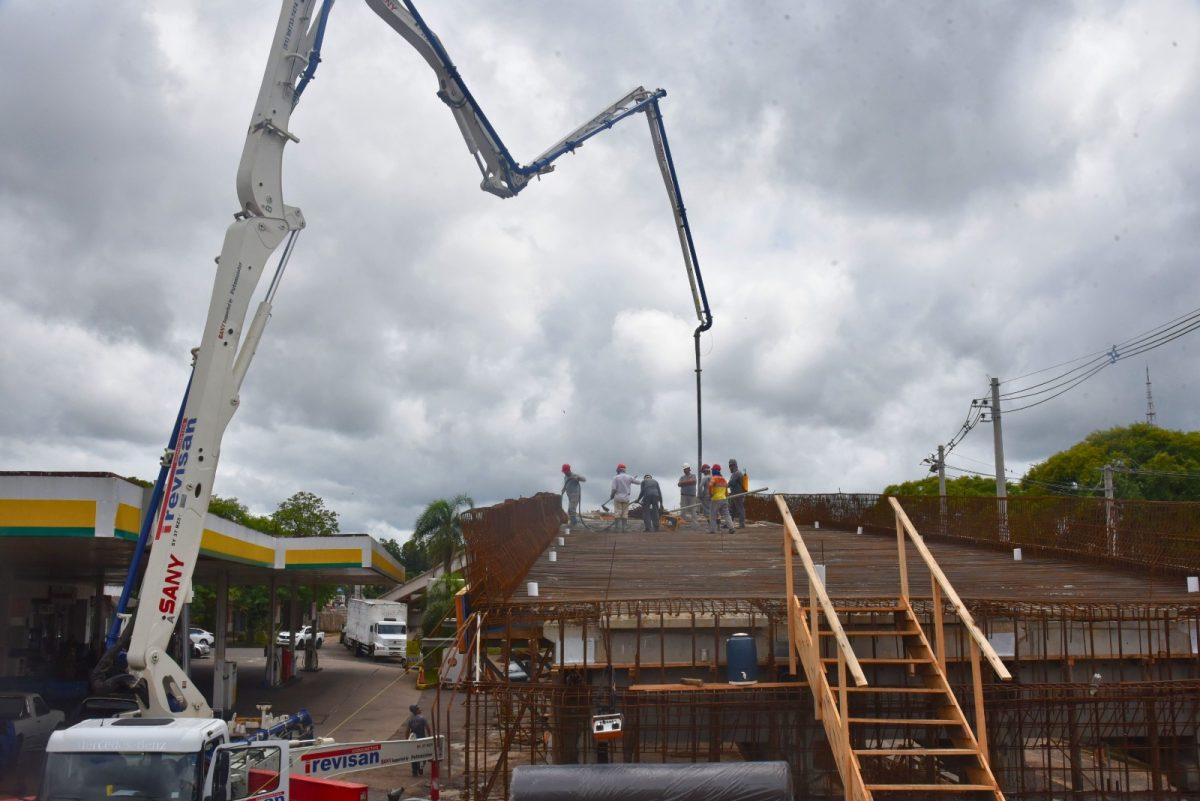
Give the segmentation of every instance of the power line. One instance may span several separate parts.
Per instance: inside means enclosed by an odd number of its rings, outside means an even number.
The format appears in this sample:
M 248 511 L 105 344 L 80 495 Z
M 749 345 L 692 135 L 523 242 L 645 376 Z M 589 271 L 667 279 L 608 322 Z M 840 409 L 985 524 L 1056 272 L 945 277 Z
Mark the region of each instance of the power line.
M 1103 369 L 1121 360 L 1147 352 L 1167 344 L 1200 328 L 1200 309 L 1196 309 L 1119 343 L 1104 351 L 1100 351 L 1022 376 L 1023 378 L 1049 371 L 1058 367 L 1075 364 L 1072 368 L 1040 382 L 1003 393 L 1000 398 L 1007 400 L 1018 400 L 1051 394 L 1033 403 L 1007 410 L 1011 412 L 1022 411 L 1059 396 L 1088 380 Z M 1021 379 L 1011 379 L 1007 384 Z

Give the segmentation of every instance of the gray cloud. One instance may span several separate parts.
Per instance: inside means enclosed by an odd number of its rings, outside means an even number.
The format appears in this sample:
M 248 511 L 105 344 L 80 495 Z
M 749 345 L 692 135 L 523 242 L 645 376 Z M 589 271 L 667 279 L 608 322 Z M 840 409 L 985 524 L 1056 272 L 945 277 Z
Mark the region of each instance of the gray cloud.
M 738 457 L 762 483 L 792 491 L 867 490 L 923 474 L 920 459 L 952 435 L 992 374 L 1005 380 L 1112 344 L 1195 307 L 1193 254 L 1197 252 L 1197 11 L 1188 4 L 1002 6 L 755 3 L 570 5 L 562 3 L 476 3 L 423 9 L 513 152 L 525 161 L 636 84 L 668 89 L 663 108 L 717 324 L 702 338 L 706 462 Z M 334 9 L 320 72 L 291 120 L 300 141 L 284 154 L 285 192 L 308 218 L 224 445 L 216 489 L 264 513 L 301 488 L 323 495 L 348 529 L 402 535 L 428 499 L 466 491 L 482 504 L 558 487 L 558 464 L 567 460 L 589 477 L 585 499 L 599 501 L 616 462 L 670 478 L 696 457 L 691 305 L 669 210 L 643 122 L 633 119 L 595 139 L 516 199 L 500 201 L 477 190 L 479 177 L 422 61 L 366 8 L 349 2 Z M 22 78 L 0 84 L 7 125 L 0 129 L 0 403 L 0 452 L 8 469 L 84 469 L 152 476 L 187 378 L 189 350 L 199 340 L 218 247 L 235 205 L 234 173 L 277 9 L 221 1 L 148 8 L 133 2 L 90 8 L 14 1 L 0 6 L 0 68 Z M 1160 424 L 1195 429 L 1196 346 L 1187 339 L 1119 364 L 1063 398 L 1005 418 L 1006 453 L 1016 471 L 1099 429 L 1143 418 L 1145 364 L 1151 365 Z M 991 432 L 982 425 L 955 452 L 962 468 L 988 470 Z

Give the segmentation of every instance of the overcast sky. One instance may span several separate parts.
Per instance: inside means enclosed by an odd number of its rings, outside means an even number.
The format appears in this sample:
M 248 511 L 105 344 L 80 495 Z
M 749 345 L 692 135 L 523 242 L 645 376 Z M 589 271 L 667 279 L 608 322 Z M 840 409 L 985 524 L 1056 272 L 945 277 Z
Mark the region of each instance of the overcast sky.
M 636 85 L 668 90 L 662 107 L 715 321 L 702 339 L 705 462 L 737 457 L 759 484 L 790 492 L 868 491 L 925 474 L 921 459 L 953 436 L 993 375 L 1014 390 L 1039 378 L 1011 379 L 1107 347 L 1199 307 L 1200 9 L 1192 2 L 1033 3 L 507 2 L 469 0 L 420 6 L 513 154 L 525 162 Z M 669 208 L 644 121 L 636 117 L 599 136 L 513 200 L 488 195 L 425 62 L 361 2 L 341 0 L 330 18 L 321 67 L 294 114 L 284 164 L 285 199 L 308 219 L 224 442 L 216 492 L 264 514 L 299 489 L 320 494 L 349 531 L 403 537 L 429 499 L 465 492 L 483 505 L 560 486 L 563 461 L 588 477 L 584 504 L 598 506 L 617 461 L 673 480 L 697 456 L 692 306 Z M 276 2 L 0 0 L 0 470 L 107 471 L 153 479 L 189 374 L 189 350 L 199 342 L 223 233 L 237 207 L 234 176 L 279 9 Z M 1062 397 L 1004 418 L 1005 450 L 1013 476 L 1095 430 L 1145 420 L 1148 364 L 1160 426 L 1200 429 L 1196 399 L 1199 338 L 1186 337 L 1139 357 L 1118 362 Z M 965 469 L 991 470 L 992 427 L 980 424 L 947 461 Z

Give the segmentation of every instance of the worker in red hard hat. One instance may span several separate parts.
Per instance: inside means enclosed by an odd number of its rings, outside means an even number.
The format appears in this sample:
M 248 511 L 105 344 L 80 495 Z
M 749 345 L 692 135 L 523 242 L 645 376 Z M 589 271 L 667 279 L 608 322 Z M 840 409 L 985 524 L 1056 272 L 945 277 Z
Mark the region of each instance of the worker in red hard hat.
M 610 497 L 614 504 L 615 529 L 621 533 L 627 530 L 627 520 L 632 484 L 641 484 L 639 480 L 627 474 L 625 463 L 618 463 L 616 473 L 612 481 Z
M 579 521 L 581 494 L 581 483 L 586 481 L 585 477 L 571 471 L 571 464 L 565 463 L 561 466 L 564 477 L 564 483 L 559 495 L 565 495 L 568 502 L 569 525 L 578 525 Z

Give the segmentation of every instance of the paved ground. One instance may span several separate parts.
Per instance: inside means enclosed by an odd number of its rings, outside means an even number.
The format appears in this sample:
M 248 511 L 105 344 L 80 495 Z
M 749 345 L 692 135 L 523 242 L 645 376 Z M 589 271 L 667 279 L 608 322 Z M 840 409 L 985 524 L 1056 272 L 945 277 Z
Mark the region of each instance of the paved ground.
M 258 715 L 257 703 L 270 703 L 275 714 L 307 708 L 312 716 L 319 736 L 331 736 L 342 742 L 353 742 L 401 738 L 401 729 L 411 703 L 420 703 L 428 718 L 433 699 L 431 690 L 424 697 L 415 687 L 415 673 L 407 673 L 397 661 L 356 658 L 333 640 L 319 652 L 320 671 L 302 673 L 285 687 L 269 689 L 262 686 L 265 658 L 261 649 L 232 649 L 226 656 L 238 663 L 238 685 L 235 709 L 239 715 Z M 409 765 L 350 774 L 344 779 L 369 785 L 369 801 L 384 801 L 388 789 L 405 786 L 405 796 L 429 797 L 429 769 L 421 779 L 414 782 Z M 0 778 L 0 796 L 35 794 L 40 782 L 42 755 L 27 755 L 18 771 Z M 213 661 L 212 657 L 194 661 L 193 674 L 197 686 L 211 699 Z M 452 787 L 441 795 L 449 800 L 457 796 Z

